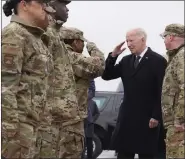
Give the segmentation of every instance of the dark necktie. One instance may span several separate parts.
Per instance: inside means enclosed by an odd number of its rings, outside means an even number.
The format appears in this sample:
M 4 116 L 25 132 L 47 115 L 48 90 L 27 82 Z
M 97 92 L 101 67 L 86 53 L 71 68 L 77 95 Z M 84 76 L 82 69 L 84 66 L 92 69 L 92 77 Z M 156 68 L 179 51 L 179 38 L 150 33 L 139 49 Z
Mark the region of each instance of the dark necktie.
M 136 69 L 139 63 L 139 61 L 141 57 L 142 56 L 136 56 L 136 58 L 134 62 L 134 68 Z

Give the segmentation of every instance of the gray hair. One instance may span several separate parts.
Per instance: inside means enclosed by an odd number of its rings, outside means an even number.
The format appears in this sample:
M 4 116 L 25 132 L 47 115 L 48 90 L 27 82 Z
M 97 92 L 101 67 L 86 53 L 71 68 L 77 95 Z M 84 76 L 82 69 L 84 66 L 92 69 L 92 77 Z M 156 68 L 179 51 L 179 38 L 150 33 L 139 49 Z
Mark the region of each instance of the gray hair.
M 135 32 L 136 35 L 140 37 L 145 39 L 146 41 L 147 37 L 147 34 L 145 30 L 141 28 L 134 28 L 136 29 L 132 29 L 129 31 L 127 32 Z

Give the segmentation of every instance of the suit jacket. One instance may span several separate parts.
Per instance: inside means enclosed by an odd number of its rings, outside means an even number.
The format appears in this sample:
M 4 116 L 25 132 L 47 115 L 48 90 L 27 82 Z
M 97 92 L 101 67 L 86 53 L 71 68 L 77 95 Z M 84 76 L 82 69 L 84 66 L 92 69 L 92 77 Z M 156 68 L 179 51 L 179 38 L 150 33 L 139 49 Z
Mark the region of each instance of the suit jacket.
M 90 84 L 88 92 L 88 100 L 93 99 L 91 98 L 95 97 L 95 89 L 96 91 L 95 83 L 94 79 L 90 81 Z
M 157 152 L 159 133 L 161 127 L 153 128 L 154 129 L 149 128 L 149 122 L 151 118 L 157 119 L 162 124 L 161 99 L 161 95 L 163 78 L 165 73 L 165 69 L 168 62 L 160 55 L 148 48 L 147 52 L 145 54 L 141 60 L 137 68 L 135 70 L 134 65 L 135 55 L 132 54 L 127 56 L 123 57 L 119 64 L 115 64 L 117 57 L 113 57 L 109 55 L 106 61 L 106 65 L 105 70 L 102 76 L 103 80 L 110 80 L 115 79 L 121 77 L 124 87 L 124 99 L 120 109 L 118 123 L 117 122 L 116 135 L 113 137 L 115 141 L 114 145 L 117 151 L 124 151 L 128 152 L 154 154 Z

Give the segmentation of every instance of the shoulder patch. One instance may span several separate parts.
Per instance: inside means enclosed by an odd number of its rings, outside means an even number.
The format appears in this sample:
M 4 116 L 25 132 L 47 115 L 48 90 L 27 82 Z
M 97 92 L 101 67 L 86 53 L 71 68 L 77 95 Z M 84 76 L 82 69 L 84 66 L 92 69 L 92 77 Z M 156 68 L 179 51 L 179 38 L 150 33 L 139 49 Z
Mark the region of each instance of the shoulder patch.
M 17 54 L 20 54 L 21 50 L 21 48 L 15 44 L 11 43 L 2 43 L 2 58 L 3 62 L 2 60 L 4 66 L 8 68 L 13 68 L 15 65 L 15 60 L 16 56 L 20 56 Z
M 4 65 L 8 66 L 6 67 L 10 67 L 14 66 L 14 55 L 8 54 L 4 54 Z

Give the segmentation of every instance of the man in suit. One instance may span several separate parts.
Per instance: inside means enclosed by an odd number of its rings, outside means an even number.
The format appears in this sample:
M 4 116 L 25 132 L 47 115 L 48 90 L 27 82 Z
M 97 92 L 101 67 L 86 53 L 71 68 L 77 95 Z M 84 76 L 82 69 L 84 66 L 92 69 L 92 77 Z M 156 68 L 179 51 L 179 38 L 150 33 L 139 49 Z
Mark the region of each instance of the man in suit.
M 114 49 L 112 53 L 111 52 L 106 60 L 106 65 L 105 70 L 102 76 L 103 80 L 110 80 L 115 79 L 121 77 L 124 87 L 124 99 L 120 109 L 118 122 L 115 131 L 116 133 L 114 137 L 115 142 L 113 142 L 115 147 L 118 152 L 118 158 L 121 159 L 134 158 L 135 154 L 139 154 L 139 158 L 143 158 L 152 159 L 157 154 L 158 150 L 158 144 L 160 136 L 163 132 L 162 118 L 161 105 L 161 89 L 167 61 L 160 55 L 151 50 L 151 48 L 147 47 L 146 44 L 147 35 L 143 29 L 138 28 L 127 32 L 126 36 L 126 40 L 128 47 L 132 54 L 124 57 L 122 59 L 119 63 L 115 65 L 117 58 L 126 48 L 122 48 L 125 42 L 123 42 Z
M 87 147 L 87 159 L 91 159 L 96 157 L 94 156 L 93 155 L 93 144 L 94 128 L 94 124 L 95 122 L 98 118 L 100 114 L 99 110 L 95 101 L 93 101 L 91 97 L 94 97 L 89 94 L 88 101 L 88 116 L 85 120 L 85 132 L 86 142 L 85 146 Z M 90 91 L 89 92 L 90 94 Z

